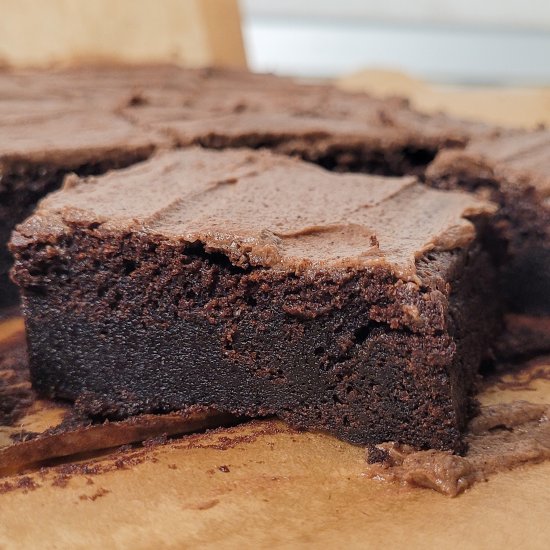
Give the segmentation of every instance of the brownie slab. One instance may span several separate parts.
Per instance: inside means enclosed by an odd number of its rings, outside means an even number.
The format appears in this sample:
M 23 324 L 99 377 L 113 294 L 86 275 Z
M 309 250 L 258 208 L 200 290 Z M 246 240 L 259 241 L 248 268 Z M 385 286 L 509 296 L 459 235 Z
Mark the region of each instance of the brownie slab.
M 468 414 L 477 369 L 496 326 L 493 269 L 480 245 L 478 231 L 492 207 L 467 195 L 430 189 L 411 178 L 388 178 L 350 174 L 334 174 L 307 163 L 264 152 L 188 150 L 165 153 L 137 166 L 95 178 L 68 182 L 65 188 L 43 200 L 34 215 L 17 228 L 11 246 L 16 259 L 13 275 L 22 292 L 33 384 L 42 395 L 74 400 L 88 414 L 117 418 L 137 413 L 169 411 L 191 405 L 205 405 L 240 415 L 277 415 L 298 427 L 325 430 L 346 440 L 361 444 L 394 440 L 425 447 L 457 449 Z
M 111 169 L 125 167 L 148 157 L 165 140 L 153 132 L 143 132 L 115 114 L 85 110 L 69 101 L 54 100 L 48 101 L 8 101 L 0 102 L 0 112 L 4 115 L 0 124 L 0 306 L 12 303 L 17 299 L 16 288 L 9 282 L 8 272 L 13 262 L 6 246 L 13 227 L 29 215 L 39 199 L 48 193 L 59 188 L 66 174 L 73 172 L 82 175 L 99 174 Z
M 182 146 L 199 145 L 209 148 L 220 149 L 233 147 L 264 148 L 285 154 L 296 156 L 335 171 L 350 171 L 386 175 L 422 174 L 428 164 L 442 148 L 449 146 L 464 146 L 472 135 L 485 135 L 492 130 L 480 124 L 466 123 L 440 115 L 427 117 L 411 109 L 405 101 L 397 99 L 381 100 L 362 94 L 345 93 L 331 86 L 299 84 L 288 79 L 231 71 L 212 70 L 204 73 L 196 94 L 187 94 L 180 104 L 160 102 L 144 93 L 144 101 L 130 105 L 123 111 L 126 116 L 141 126 L 164 131 Z
M 507 131 L 496 137 L 472 140 L 463 151 L 451 150 L 441 152 L 427 171 L 427 181 L 435 186 L 447 189 L 461 188 L 488 197 L 500 206 L 492 221 L 496 244 L 495 250 L 502 266 L 502 292 L 509 310 L 514 313 L 542 316 L 550 316 L 550 130 L 528 131 Z

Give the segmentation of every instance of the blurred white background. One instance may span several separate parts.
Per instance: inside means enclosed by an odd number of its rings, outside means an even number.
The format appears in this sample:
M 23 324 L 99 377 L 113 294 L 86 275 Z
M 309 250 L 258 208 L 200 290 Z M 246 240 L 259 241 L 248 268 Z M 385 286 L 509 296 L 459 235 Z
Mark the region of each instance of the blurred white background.
M 402 0 L 309 0 L 240 0 L 243 17 L 243 30 L 251 70 L 312 77 L 333 77 L 367 68 L 379 68 L 399 70 L 434 81 L 464 84 L 503 84 L 550 85 L 550 0 Z

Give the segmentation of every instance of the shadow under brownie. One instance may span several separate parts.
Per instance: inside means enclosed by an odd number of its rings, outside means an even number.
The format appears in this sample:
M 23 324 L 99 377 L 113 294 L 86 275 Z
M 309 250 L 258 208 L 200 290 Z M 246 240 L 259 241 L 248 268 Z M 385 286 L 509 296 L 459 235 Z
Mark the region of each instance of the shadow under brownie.
M 146 412 L 163 412 L 199 404 L 239 415 L 277 415 L 297 427 L 326 430 L 348 441 L 364 444 L 395 440 L 421 447 L 459 449 L 479 365 L 497 325 L 494 273 L 473 222 L 481 228 L 493 208 L 465 194 L 436 191 L 416 183 L 415 179 L 333 174 L 307 163 L 264 152 L 187 150 L 163 154 L 138 166 L 97 178 L 76 181 L 42 201 L 36 213 L 17 229 L 11 246 L 16 258 L 14 279 L 22 290 L 33 384 L 43 395 L 74 400 L 87 414 L 115 418 Z

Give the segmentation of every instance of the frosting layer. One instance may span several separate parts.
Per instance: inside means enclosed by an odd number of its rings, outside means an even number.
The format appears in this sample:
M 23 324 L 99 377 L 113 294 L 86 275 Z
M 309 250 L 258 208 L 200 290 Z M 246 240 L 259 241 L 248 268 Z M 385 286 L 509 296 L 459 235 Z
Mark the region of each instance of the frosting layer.
M 98 231 L 139 231 L 189 243 L 202 242 L 209 251 L 222 251 L 238 266 L 257 265 L 293 271 L 334 268 L 365 268 L 376 265 L 386 265 L 400 277 L 414 276 L 416 259 L 431 250 L 450 250 L 468 245 L 475 237 L 474 224 L 466 218 L 491 213 L 493 206 L 461 192 L 444 192 L 427 188 L 411 177 L 393 178 L 329 172 L 308 163 L 262 151 L 235 150 L 217 151 L 192 148 L 187 150 L 162 153 L 142 164 L 95 178 L 80 179 L 69 176 L 63 189 L 43 200 L 35 214 L 19 227 L 15 239 L 43 239 L 64 233 L 71 224 L 93 224 Z

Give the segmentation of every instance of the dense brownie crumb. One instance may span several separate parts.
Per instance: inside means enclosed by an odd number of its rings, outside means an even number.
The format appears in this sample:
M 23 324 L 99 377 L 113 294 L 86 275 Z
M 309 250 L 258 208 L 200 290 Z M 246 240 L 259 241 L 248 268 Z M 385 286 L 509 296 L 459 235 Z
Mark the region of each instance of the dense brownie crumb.
M 28 311 L 34 381 L 38 390 L 53 397 L 78 399 L 78 407 L 89 414 L 119 418 L 143 412 L 164 412 L 206 399 L 233 413 L 244 415 L 278 414 L 296 426 L 328 429 L 356 443 L 396 438 L 422 446 L 455 446 L 467 409 L 464 392 L 471 391 L 472 366 L 463 389 L 461 375 L 457 371 L 453 398 L 461 412 L 459 419 L 450 404 L 430 400 L 415 387 L 422 383 L 445 395 L 448 382 L 445 372 L 448 364 L 466 374 L 468 365 L 476 363 L 483 351 L 476 334 L 470 347 L 465 339 L 457 354 L 451 336 L 411 334 L 407 331 L 389 330 L 385 323 L 367 321 L 369 304 L 354 304 L 362 286 L 381 293 L 384 284 L 394 285 L 396 281 L 351 280 L 313 279 L 305 288 L 296 281 L 277 280 L 265 273 L 231 273 L 230 267 L 181 249 L 166 256 L 157 248 L 153 258 L 134 248 L 145 270 L 172 271 L 173 280 L 166 286 L 157 278 L 152 283 L 164 286 L 155 293 L 149 282 L 149 297 L 117 285 L 97 300 L 98 287 L 89 287 L 73 269 L 65 275 L 80 281 L 79 288 L 64 285 L 64 290 L 76 300 L 91 300 L 89 320 L 73 312 L 77 302 L 36 297 Z M 160 357 L 164 357 L 162 374 L 149 366 L 161 341 Z M 91 239 L 75 237 L 75 251 L 84 244 L 90 252 L 94 251 Z M 384 402 L 402 401 L 400 409 L 384 411 Z M 71 337 L 65 327 L 78 325 L 82 338 Z M 411 368 L 410 356 L 416 365 L 405 380 L 402 371 Z M 190 380 L 182 389 L 176 381 L 184 375 Z M 123 370 L 121 377 L 110 370 L 116 363 Z M 321 389 L 311 374 L 321 378 L 326 387 Z M 217 280 L 213 294 L 207 291 L 209 282 Z M 46 356 L 53 340 L 55 357 Z M 56 378 L 59 367 L 65 368 L 62 379 Z M 132 284 L 146 284 L 143 278 L 136 277 Z M 111 267 L 104 257 L 98 256 L 107 270 Z M 205 372 L 217 380 L 205 383 Z M 175 277 L 180 260 L 184 272 Z M 66 304 L 62 323 L 58 314 Z M 318 307 L 329 300 L 338 304 Z M 181 339 L 190 341 L 182 351 Z M 101 357 L 93 346 L 101 344 Z M 68 364 L 74 360 L 79 361 L 67 371 Z M 368 406 L 364 401 L 365 395 L 370 397 Z M 304 372 L 297 371 L 299 362 Z M 357 319 L 366 319 L 358 326 Z

